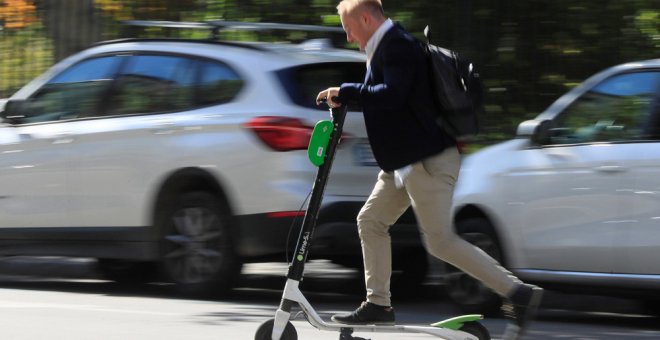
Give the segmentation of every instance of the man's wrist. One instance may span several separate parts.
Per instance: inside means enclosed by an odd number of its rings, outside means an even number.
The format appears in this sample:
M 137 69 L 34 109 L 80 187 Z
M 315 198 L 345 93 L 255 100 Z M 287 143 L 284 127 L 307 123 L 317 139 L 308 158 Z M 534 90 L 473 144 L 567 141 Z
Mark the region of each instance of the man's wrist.
M 358 98 L 362 84 L 356 83 L 344 83 L 339 87 L 338 97 L 341 102 L 347 102 L 354 101 Z

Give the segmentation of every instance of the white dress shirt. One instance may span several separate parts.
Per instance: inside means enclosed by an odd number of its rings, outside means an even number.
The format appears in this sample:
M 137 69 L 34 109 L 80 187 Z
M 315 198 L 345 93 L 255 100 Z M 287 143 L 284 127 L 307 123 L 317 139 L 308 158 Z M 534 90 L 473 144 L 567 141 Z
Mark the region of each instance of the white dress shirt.
M 389 29 L 393 27 L 393 23 L 391 19 L 387 19 L 387 20 L 383 22 L 379 28 L 375 31 L 369 39 L 365 47 L 365 51 L 367 55 L 367 67 L 369 67 L 371 59 L 383 37 Z

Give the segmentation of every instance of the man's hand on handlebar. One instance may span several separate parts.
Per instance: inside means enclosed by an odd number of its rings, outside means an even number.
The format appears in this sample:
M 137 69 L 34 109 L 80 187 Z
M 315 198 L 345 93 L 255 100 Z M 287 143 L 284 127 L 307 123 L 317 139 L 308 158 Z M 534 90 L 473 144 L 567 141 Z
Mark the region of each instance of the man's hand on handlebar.
M 341 103 L 336 102 L 337 97 L 339 93 L 339 87 L 332 87 L 327 89 L 320 92 L 317 97 L 316 101 L 317 105 L 320 105 L 320 103 L 325 102 L 331 108 L 335 108 L 341 106 Z

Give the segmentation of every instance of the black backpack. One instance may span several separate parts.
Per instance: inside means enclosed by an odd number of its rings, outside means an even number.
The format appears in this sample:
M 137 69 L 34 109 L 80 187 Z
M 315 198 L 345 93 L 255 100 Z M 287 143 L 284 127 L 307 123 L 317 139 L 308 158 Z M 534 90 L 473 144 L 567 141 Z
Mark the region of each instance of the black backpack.
M 459 56 L 456 52 L 440 47 L 431 44 L 430 30 L 428 26 L 423 30 L 428 42 L 422 42 L 428 60 L 431 79 L 433 98 L 438 116 L 436 120 L 445 131 L 457 139 L 465 139 L 478 133 L 479 129 L 477 116 L 483 111 L 483 89 L 479 75 L 474 66 L 470 61 Z

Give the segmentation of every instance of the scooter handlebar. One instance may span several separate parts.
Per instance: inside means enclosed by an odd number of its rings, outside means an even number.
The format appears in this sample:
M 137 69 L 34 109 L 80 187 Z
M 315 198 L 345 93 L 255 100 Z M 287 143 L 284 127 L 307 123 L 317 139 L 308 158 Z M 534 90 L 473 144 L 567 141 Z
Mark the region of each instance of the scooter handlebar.
M 335 96 L 333 98 L 332 96 L 332 101 L 338 103 L 342 104 L 341 103 L 339 100 L 339 97 Z M 323 98 L 319 100 L 319 103 L 327 103 L 327 98 Z

